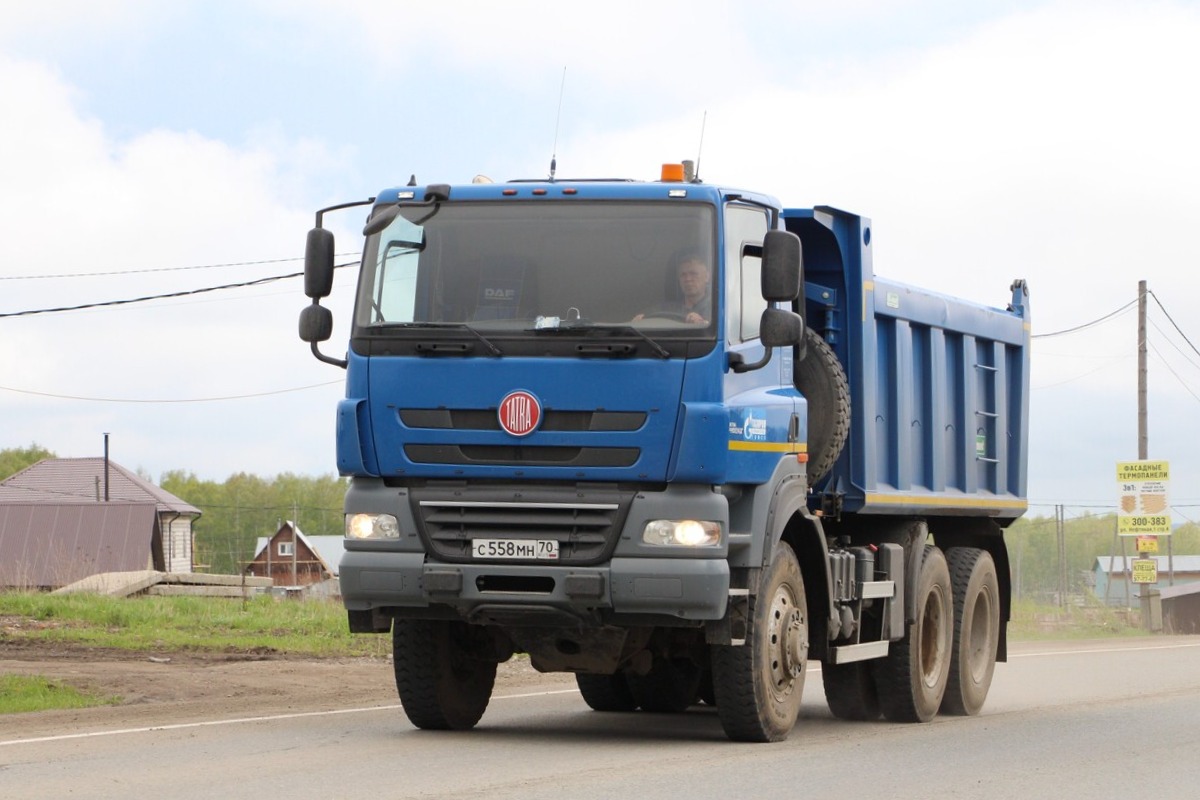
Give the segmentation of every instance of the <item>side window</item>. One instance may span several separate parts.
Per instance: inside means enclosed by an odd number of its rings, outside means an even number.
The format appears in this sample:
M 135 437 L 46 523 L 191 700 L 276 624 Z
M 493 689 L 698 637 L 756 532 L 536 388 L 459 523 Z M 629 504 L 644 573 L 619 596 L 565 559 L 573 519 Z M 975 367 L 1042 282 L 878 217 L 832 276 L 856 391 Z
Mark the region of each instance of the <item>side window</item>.
M 761 245 L 769 226 L 767 211 L 755 207 L 731 205 L 725 209 L 725 231 L 726 296 L 728 301 L 727 336 L 730 342 L 747 341 L 758 337 L 762 311 L 768 306 L 761 294 L 761 259 L 757 256 L 743 255 L 745 244 Z

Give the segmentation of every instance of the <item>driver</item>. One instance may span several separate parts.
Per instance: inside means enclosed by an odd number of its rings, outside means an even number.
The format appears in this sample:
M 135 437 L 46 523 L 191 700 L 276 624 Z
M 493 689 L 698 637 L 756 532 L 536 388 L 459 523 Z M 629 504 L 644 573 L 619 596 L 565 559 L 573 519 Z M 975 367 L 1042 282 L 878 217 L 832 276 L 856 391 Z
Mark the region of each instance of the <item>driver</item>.
M 672 261 L 679 288 L 679 298 L 651 311 L 636 315 L 633 321 L 639 321 L 656 313 L 678 315 L 687 323 L 707 324 L 711 306 L 710 282 L 712 273 L 706 262 L 697 251 L 686 251 L 676 254 Z

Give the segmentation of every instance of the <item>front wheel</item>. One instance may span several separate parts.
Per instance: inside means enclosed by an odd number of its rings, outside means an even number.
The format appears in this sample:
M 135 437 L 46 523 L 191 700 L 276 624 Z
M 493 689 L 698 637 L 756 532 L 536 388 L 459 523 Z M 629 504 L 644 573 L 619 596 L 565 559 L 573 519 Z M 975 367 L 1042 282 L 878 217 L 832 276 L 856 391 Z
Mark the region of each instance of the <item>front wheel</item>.
M 800 709 L 808 650 L 808 618 L 803 578 L 794 553 L 786 543 L 779 543 L 770 566 L 764 571 L 758 593 L 751 600 L 751 626 L 747 643 L 741 646 L 711 646 L 713 680 L 718 716 L 728 738 L 737 741 L 767 742 L 785 740 L 794 725 Z
M 486 709 L 493 689 L 497 665 L 489 656 L 479 630 L 462 622 L 396 619 L 393 624 L 393 662 L 398 695 L 407 717 L 417 728 L 441 730 L 452 729 L 461 730 L 474 728 Z
M 947 551 L 954 601 L 954 638 L 948 685 L 940 710 L 946 714 L 973 715 L 980 711 L 988 694 L 995 666 L 999 635 L 999 593 L 997 572 L 991 554 L 978 548 L 957 547 Z
M 944 697 L 950 673 L 953 611 L 950 578 L 946 559 L 939 547 L 926 545 L 915 591 L 915 621 L 910 625 L 905 638 L 892 644 L 888 656 L 874 663 L 873 667 L 881 710 L 888 720 L 903 722 L 927 722 L 935 716 Z

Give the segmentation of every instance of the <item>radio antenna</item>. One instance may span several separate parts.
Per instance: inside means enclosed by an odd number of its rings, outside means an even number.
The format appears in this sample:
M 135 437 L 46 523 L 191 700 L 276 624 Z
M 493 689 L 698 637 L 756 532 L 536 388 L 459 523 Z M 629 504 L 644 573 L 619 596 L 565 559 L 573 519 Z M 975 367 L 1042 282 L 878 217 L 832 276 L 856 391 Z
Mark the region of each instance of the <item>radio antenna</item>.
M 554 140 L 550 165 L 549 180 L 554 181 L 556 170 L 556 155 L 562 104 L 565 87 L 566 67 L 564 66 L 560 87 L 560 93 L 556 118 L 556 122 Z
M 704 135 L 706 124 L 707 110 L 704 110 L 702 118 L 702 122 L 699 145 L 696 159 L 695 172 L 695 181 L 700 183 L 700 161 L 703 147 Z

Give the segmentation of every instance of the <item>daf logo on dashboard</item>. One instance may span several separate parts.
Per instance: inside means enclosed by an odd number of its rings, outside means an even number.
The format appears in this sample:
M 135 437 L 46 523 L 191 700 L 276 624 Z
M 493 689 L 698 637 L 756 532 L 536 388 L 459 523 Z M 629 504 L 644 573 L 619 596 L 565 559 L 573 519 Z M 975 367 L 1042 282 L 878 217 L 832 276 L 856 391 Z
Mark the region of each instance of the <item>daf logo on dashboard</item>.
M 525 436 L 536 430 L 541 420 L 542 412 L 541 405 L 537 398 L 528 391 L 517 390 L 509 393 L 501 402 L 498 409 L 498 420 L 502 429 L 513 436 Z

